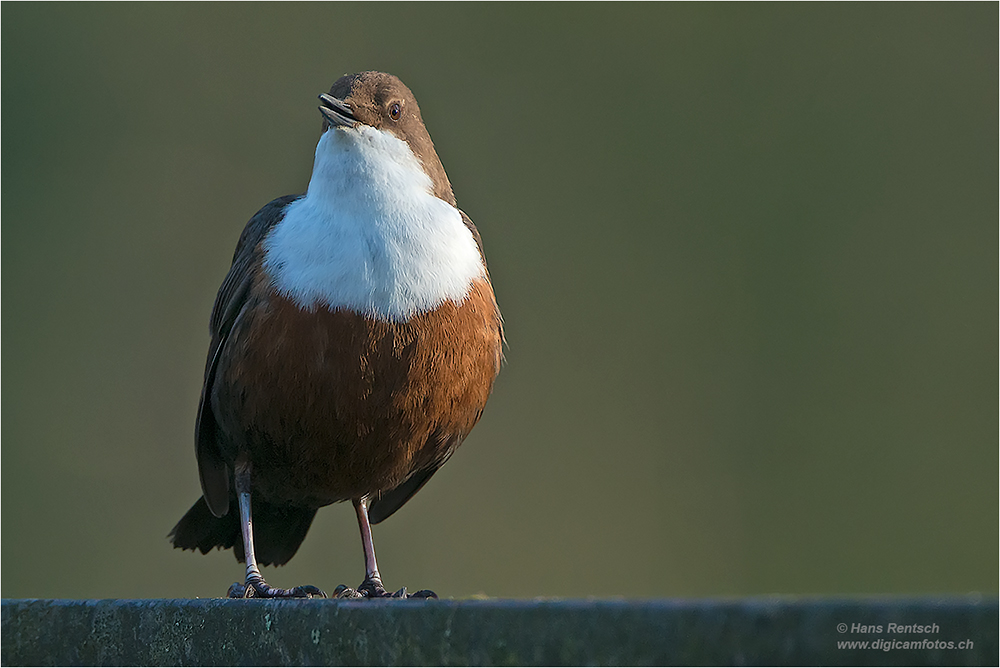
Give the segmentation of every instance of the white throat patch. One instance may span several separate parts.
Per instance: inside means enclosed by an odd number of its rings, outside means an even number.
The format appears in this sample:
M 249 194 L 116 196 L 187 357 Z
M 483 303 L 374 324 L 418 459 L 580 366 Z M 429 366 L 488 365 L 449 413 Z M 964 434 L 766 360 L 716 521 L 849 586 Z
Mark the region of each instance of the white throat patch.
M 397 322 L 438 307 L 446 300 L 463 301 L 473 281 L 485 273 L 476 241 L 456 208 L 431 194 L 433 184 L 404 140 L 362 124 L 354 128 L 327 129 L 317 144 L 313 171 L 306 196 L 287 206 L 284 218 L 270 232 L 264 242 L 264 267 L 278 291 L 301 307 L 312 309 L 318 305 L 351 310 L 361 314 Z

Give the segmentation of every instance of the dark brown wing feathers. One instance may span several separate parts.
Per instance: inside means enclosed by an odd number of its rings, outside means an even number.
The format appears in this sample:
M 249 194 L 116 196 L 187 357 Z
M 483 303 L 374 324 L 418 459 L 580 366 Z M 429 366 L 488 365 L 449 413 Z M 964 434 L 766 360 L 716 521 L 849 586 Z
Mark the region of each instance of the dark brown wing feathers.
M 268 232 L 283 216 L 285 207 L 301 195 L 291 195 L 273 200 L 254 215 L 245 227 L 238 242 L 231 267 L 224 280 L 216 299 L 210 319 L 211 341 L 196 425 L 196 453 L 202 490 L 208 507 L 216 517 L 221 517 L 228 512 L 230 496 L 229 470 L 221 452 L 217 422 L 211 408 L 211 390 L 213 386 L 220 354 L 236 321 L 244 306 L 252 283 L 255 265 L 255 249 Z

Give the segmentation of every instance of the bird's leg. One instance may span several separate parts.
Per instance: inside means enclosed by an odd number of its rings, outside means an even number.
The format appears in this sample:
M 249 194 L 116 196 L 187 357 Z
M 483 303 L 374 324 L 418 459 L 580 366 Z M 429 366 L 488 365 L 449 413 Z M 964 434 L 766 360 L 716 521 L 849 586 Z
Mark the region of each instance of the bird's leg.
M 234 466 L 235 484 L 239 505 L 242 534 L 244 545 L 246 569 L 246 579 L 244 584 L 234 583 L 230 588 L 227 595 L 230 598 L 308 598 L 319 597 L 326 598 L 326 594 L 321 590 L 311 585 L 300 586 L 289 589 L 281 589 L 272 587 L 266 583 L 261 574 L 254 555 L 254 547 L 250 489 L 251 477 L 251 465 L 246 459 L 241 457 Z
M 364 551 L 366 575 L 364 582 L 359 586 L 358 591 L 369 597 L 384 597 L 389 596 L 384 587 L 378 571 L 367 507 L 367 497 L 352 501 L 357 515 Z M 405 587 L 401 592 L 405 598 Z
M 424 590 L 408 596 L 405 586 L 394 593 L 387 592 L 383 584 L 378 570 L 370 524 L 368 516 L 367 497 L 359 499 L 354 499 L 353 504 L 357 515 L 363 546 L 365 558 L 366 577 L 362 584 L 355 590 L 346 587 L 342 585 L 337 588 L 336 597 L 349 598 L 437 598 L 436 594 L 428 590 Z

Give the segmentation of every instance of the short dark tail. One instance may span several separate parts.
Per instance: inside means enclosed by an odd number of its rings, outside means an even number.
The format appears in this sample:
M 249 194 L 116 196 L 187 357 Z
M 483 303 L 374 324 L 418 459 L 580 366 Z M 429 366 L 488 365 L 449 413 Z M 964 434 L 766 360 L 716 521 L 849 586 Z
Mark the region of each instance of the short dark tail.
M 254 500 L 252 508 L 255 554 L 259 565 L 284 565 L 294 556 L 305 537 L 316 513 L 315 508 L 281 507 Z M 198 550 L 204 554 L 217 547 L 221 549 L 233 549 L 236 560 L 243 562 L 245 557 L 237 507 L 234 498 L 230 505 L 230 511 L 219 519 L 212 514 L 202 496 L 171 531 L 168 537 L 176 548 Z

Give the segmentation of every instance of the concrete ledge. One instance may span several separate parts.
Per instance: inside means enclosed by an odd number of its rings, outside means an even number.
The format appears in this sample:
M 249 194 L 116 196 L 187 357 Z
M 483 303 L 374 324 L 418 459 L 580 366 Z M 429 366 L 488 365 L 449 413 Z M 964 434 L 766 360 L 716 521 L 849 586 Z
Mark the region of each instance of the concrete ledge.
M 770 598 L 692 601 L 559 600 L 409 601 L 230 601 L 222 599 L 170 600 L 3 600 L 0 662 L 4 665 L 312 665 L 669 665 L 673 664 L 934 665 L 998 665 L 998 602 L 995 597 L 891 598 L 824 599 Z M 844 641 L 876 642 L 878 648 L 837 648 Z M 938 626 L 929 630 L 900 632 L 889 624 Z M 919 649 L 906 649 L 894 642 L 931 642 Z M 972 640 L 972 648 L 958 649 L 958 643 Z

